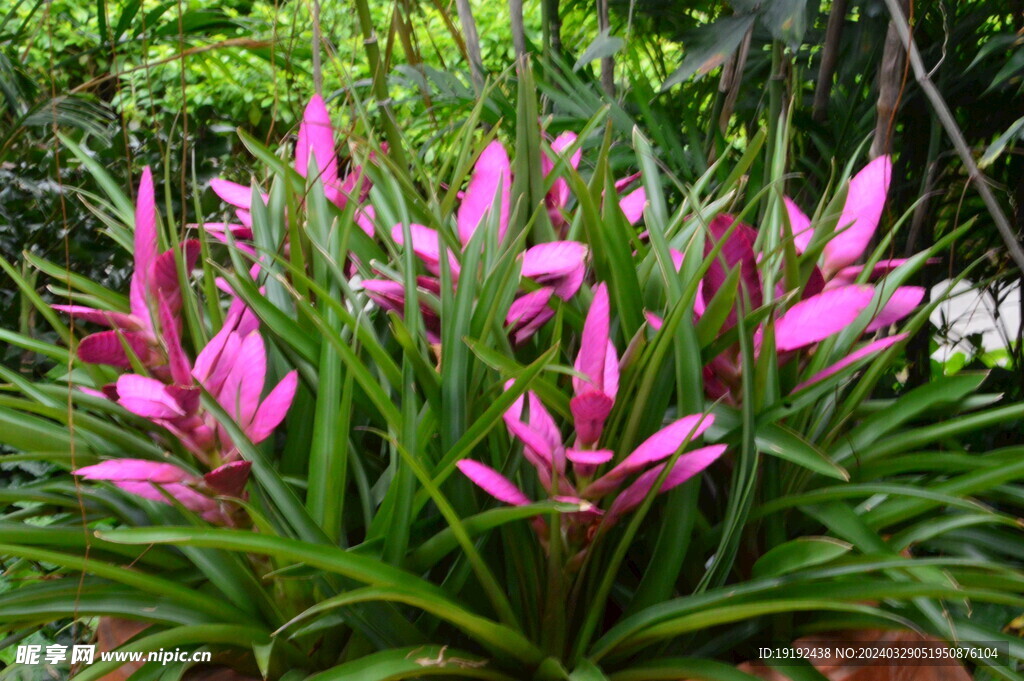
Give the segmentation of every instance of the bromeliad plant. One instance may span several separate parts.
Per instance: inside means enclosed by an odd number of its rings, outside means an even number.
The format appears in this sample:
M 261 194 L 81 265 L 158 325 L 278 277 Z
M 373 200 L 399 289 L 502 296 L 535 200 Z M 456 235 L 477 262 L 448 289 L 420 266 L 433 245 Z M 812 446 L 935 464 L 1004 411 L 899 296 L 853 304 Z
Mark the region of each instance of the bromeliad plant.
M 702 471 L 724 453 L 726 445 L 713 445 L 690 452 L 669 463 L 657 463 L 670 457 L 689 441 L 701 435 L 713 422 L 713 416 L 693 415 L 680 418 L 655 433 L 608 471 L 594 479 L 600 467 L 616 458 L 615 452 L 607 449 L 597 449 L 605 422 L 614 405 L 619 379 L 618 355 L 609 337 L 609 301 L 606 287 L 602 283 L 597 289 L 583 328 L 579 352 L 574 366 L 580 377 L 573 380 L 574 397 L 569 401 L 576 434 L 570 446 L 564 445 L 556 422 L 533 391 L 519 397 L 503 416 L 507 429 L 522 444 L 524 456 L 536 470 L 538 480 L 554 501 L 579 505 L 579 511 L 568 514 L 562 529 L 569 552 L 566 571 L 575 571 L 587 555 L 588 548 L 600 532 L 637 507 L 659 484 L 658 491 L 664 492 L 685 482 Z M 500 501 L 517 506 L 527 506 L 531 502 L 513 483 L 492 468 L 471 459 L 463 459 L 456 464 L 463 473 L 486 492 Z M 604 497 L 616 492 L 630 476 L 645 471 L 618 494 L 606 514 L 596 504 Z M 550 552 L 548 529 L 538 517 L 534 523 L 542 542 Z M 567 475 L 567 463 L 573 466 L 573 481 Z M 524 405 L 528 403 L 528 418 L 523 421 Z
M 53 308 L 78 319 L 117 327 L 82 339 L 77 348 L 78 360 L 124 368 L 137 366 L 142 373 L 125 373 L 99 391 L 88 387 L 79 388 L 100 397 L 107 397 L 125 409 L 161 428 L 203 465 L 214 468 L 200 480 L 179 465 L 136 459 L 113 459 L 71 471 L 85 479 L 111 481 L 120 488 L 141 497 L 165 503 L 178 502 L 210 522 L 227 519 L 212 495 L 241 496 L 245 487 L 251 463 L 239 460 L 239 452 L 221 425 L 200 405 L 201 389 L 210 392 L 254 445 L 266 439 L 284 418 L 295 393 L 297 372 L 289 372 L 261 403 L 267 367 L 265 344 L 257 331 L 258 319 L 237 299 L 232 302 L 222 327 L 191 363 L 182 346 L 180 334 L 181 292 L 173 250 L 157 256 L 157 224 L 153 181 L 149 168 L 144 168 L 134 216 L 135 270 L 131 279 L 130 315 L 76 305 L 57 305 Z M 191 240 L 184 243 L 183 265 L 187 273 L 194 267 L 200 244 Z
M 13 642 L 53 619 L 128 618 L 147 626 L 122 649 L 201 648 L 213 651 L 215 665 L 277 681 L 457 677 L 488 679 L 749 679 L 734 667 L 767 641 L 784 645 L 812 631 L 910 627 L 950 641 L 1003 641 L 1020 660 L 1020 643 L 1000 631 L 1024 606 L 1019 550 L 1021 447 L 975 452 L 959 443 L 969 433 L 1024 415 L 1024 406 L 979 392 L 985 376 L 965 372 L 911 388 L 900 383 L 901 347 L 925 324 L 930 307 L 908 281 L 945 243 L 903 261 L 880 262 L 887 240 L 867 254 L 871 234 L 895 224 L 884 209 L 889 159 L 874 160 L 807 218 L 784 198 L 784 144 L 765 152 L 757 135 L 741 155 L 721 159 L 696 185 L 677 188 L 664 177 L 645 138 L 633 137 L 633 168 L 613 168 L 627 141 L 600 134 L 600 116 L 576 134 L 542 130 L 525 88 L 516 139 L 481 136 L 472 117 L 436 166 L 399 167 L 385 149 L 335 137 L 324 102 L 312 100 L 294 146 L 278 154 L 242 134 L 262 169 L 250 187 L 215 182 L 239 223 L 193 218 L 197 227 L 159 226 L 148 171 L 132 204 L 96 164 L 90 166 L 107 197 L 96 205 L 117 242 L 133 247 L 137 265 L 127 297 L 37 257 L 30 263 L 49 278 L 53 307 L 7 262 L 3 268 L 61 340 L 56 344 L 3 329 L 3 340 L 53 359 L 54 371 L 34 381 L 1 366 L 0 437 L 4 462 L 47 461 L 56 473 L 31 485 L 0 490 L 5 506 L 0 535 L 5 562 L 37 566 L 41 578 L 0 594 L 0 612 Z M 141 668 L 132 679 L 187 679 L 203 670 L 179 663 Z M 747 196 L 742 177 L 769 167 L 768 190 Z M 83 681 L 102 678 L 113 662 L 73 670 Z M 628 192 L 614 177 L 638 170 L 643 186 Z M 992 678 L 1021 679 L 1012 666 L 981 669 Z M 808 666 L 790 673 L 793 679 L 821 678 Z M 68 139 L 67 148 L 88 165 L 90 158 Z

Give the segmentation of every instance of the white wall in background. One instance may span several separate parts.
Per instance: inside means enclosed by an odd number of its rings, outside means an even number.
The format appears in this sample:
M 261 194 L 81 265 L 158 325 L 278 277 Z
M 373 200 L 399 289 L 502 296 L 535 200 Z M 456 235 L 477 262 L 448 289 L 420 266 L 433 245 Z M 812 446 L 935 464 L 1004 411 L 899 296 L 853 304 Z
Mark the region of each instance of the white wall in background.
M 945 332 L 935 336 L 940 345 L 932 358 L 943 363 L 958 351 L 970 357 L 981 352 L 988 352 L 1005 348 L 1014 340 L 1021 321 L 1020 310 L 1021 285 L 1018 281 L 999 290 L 996 295 L 976 288 L 973 282 L 962 280 L 952 288 L 951 297 L 939 304 L 930 315 L 931 323 Z M 931 299 L 941 296 L 951 284 L 951 280 L 944 280 L 931 289 Z M 981 333 L 981 348 L 975 348 L 967 337 Z

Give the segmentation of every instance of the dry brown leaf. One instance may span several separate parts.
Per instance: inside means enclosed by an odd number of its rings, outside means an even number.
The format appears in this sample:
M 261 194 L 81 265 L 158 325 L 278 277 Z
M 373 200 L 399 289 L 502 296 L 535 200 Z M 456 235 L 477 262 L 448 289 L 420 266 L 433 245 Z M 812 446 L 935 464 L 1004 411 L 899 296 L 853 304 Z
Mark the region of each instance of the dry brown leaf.
M 108 652 L 116 649 L 124 644 L 148 627 L 148 623 L 114 617 L 99 617 L 96 633 L 97 659 L 100 652 Z M 142 666 L 143 662 L 129 662 L 101 677 L 100 681 L 125 681 Z

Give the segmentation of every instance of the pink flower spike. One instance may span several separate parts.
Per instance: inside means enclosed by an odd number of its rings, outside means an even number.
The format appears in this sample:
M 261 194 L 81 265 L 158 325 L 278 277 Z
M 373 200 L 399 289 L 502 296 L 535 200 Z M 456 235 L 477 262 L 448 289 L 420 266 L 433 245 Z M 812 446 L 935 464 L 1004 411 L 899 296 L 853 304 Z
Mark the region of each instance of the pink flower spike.
M 907 316 L 916 309 L 923 299 L 926 291 L 923 287 L 913 286 L 903 286 L 895 289 L 891 296 L 874 319 L 868 325 L 865 332 L 870 333 L 880 329 L 886 328 Z
M 132 332 L 107 331 L 89 335 L 82 339 L 77 348 L 77 357 L 86 363 L 105 364 L 126 369 L 131 368 L 131 362 L 122 344 L 122 339 L 143 364 L 149 365 L 155 359 L 154 354 L 146 337 L 140 333 Z
M 130 284 L 130 305 L 132 314 L 148 327 L 150 319 L 148 304 L 152 272 L 157 257 L 158 243 L 156 219 L 155 192 L 150 168 L 146 166 L 143 171 L 136 198 L 136 206 L 134 220 L 134 263 L 135 267 Z
M 596 390 L 588 390 L 570 399 L 570 407 L 574 420 L 576 433 L 580 443 L 587 445 L 595 444 L 600 438 L 604 424 L 614 404 L 614 400 L 603 392 Z
M 570 300 L 579 290 L 586 276 L 586 268 L 585 264 L 581 262 L 578 267 L 566 275 L 552 282 L 556 296 L 565 301 Z
M 669 251 L 675 270 L 678 272 L 680 271 L 684 263 L 685 257 L 684 253 L 674 248 L 670 248 Z M 699 294 L 697 298 L 700 298 Z
M 165 494 L 169 494 L 186 508 L 201 514 L 206 520 L 214 520 L 220 517 L 219 509 L 215 501 L 195 491 L 191 486 L 199 484 L 201 480 L 174 464 L 137 459 L 111 459 L 98 464 L 78 469 L 72 472 L 88 480 L 109 481 L 119 488 L 131 494 L 160 503 L 171 505 Z
M 311 155 L 315 160 L 315 165 L 319 170 L 319 178 L 330 200 L 337 202 L 338 196 L 338 165 L 332 123 L 325 103 L 320 95 L 313 95 L 306 108 L 299 129 L 295 152 L 295 169 L 301 176 L 306 177 L 309 169 Z
M 522 394 L 516 398 L 508 409 L 504 413 L 502 417 L 504 419 L 522 420 L 522 415 L 526 399 L 525 395 Z M 514 384 L 516 379 L 507 379 L 502 388 L 507 392 Z
M 154 301 L 161 296 L 165 298 L 172 312 L 176 314 L 181 305 L 181 291 L 176 261 L 176 255 L 174 250 L 169 249 L 157 256 L 152 266 L 147 294 L 150 300 Z M 198 240 L 191 239 L 181 243 L 181 248 L 184 267 L 186 273 L 191 272 L 195 267 L 201 252 L 201 246 Z
M 185 411 L 167 390 L 168 386 L 155 379 L 134 374 L 125 374 L 118 378 L 117 383 L 118 403 L 129 411 L 145 418 L 152 419 L 171 419 L 185 415 Z
M 388 280 L 367 280 L 362 282 L 362 287 L 370 298 L 378 305 L 386 310 L 394 311 L 400 315 L 404 315 L 405 305 L 405 294 L 404 283 Z M 430 343 L 440 343 L 441 323 L 436 311 L 421 299 L 420 308 L 424 323 L 426 336 Z M 440 288 L 437 280 L 424 277 L 418 277 L 417 282 L 420 288 L 435 293 Z
M 528 505 L 530 501 L 513 483 L 492 468 L 473 460 L 463 459 L 456 464 L 460 471 L 474 483 L 490 495 L 498 500 L 511 505 Z
M 586 380 L 577 377 L 573 378 L 574 391 L 578 395 L 590 386 L 595 387 L 600 391 L 603 387 L 609 337 L 610 313 L 607 286 L 602 282 L 596 288 L 593 300 L 584 323 L 580 347 L 574 367 Z
M 742 222 L 732 226 L 736 220 L 732 215 L 722 214 L 715 217 L 708 226 L 708 234 L 705 240 L 704 251 L 705 257 L 709 256 L 717 244 L 724 239 L 722 246 L 703 278 L 701 293 L 706 306 L 725 283 L 731 271 L 736 267 L 740 268 L 740 288 L 738 300 L 742 300 L 744 295 L 749 296 L 751 309 L 756 309 L 762 305 L 763 295 L 757 260 L 753 247 L 757 237 L 757 231 Z M 729 313 L 726 324 L 726 330 L 735 325 L 737 312 L 735 307 Z
M 525 396 L 518 397 L 502 417 L 509 432 L 523 443 L 523 455 L 536 470 L 539 479 L 545 488 L 551 488 L 551 476 L 553 468 L 560 476 L 565 470 L 565 460 L 560 433 L 553 419 L 534 392 L 528 391 Z M 528 423 L 522 421 L 524 404 L 529 403 Z M 504 385 L 506 390 L 515 382 L 511 380 Z M 564 481 L 559 480 L 560 488 Z
M 257 410 L 247 433 L 253 443 L 258 444 L 268 437 L 279 424 L 283 421 L 292 403 L 297 386 L 297 371 L 293 370 L 284 376 L 281 380 L 262 402 Z
M 793 239 L 795 249 L 798 254 L 804 253 L 808 246 L 813 236 L 813 230 L 811 226 L 809 217 L 788 197 L 784 197 L 784 204 L 789 218 Z
M 872 342 L 849 354 L 841 360 L 818 372 L 805 381 L 799 384 L 793 389 L 794 394 L 811 385 L 819 382 L 841 371 L 862 359 L 878 353 L 893 345 L 906 339 L 908 334 L 900 334 L 880 339 Z
M 827 290 L 795 304 L 775 322 L 775 340 L 777 350 L 783 352 L 799 349 L 818 342 L 840 331 L 854 321 L 857 317 L 870 303 L 874 293 L 870 286 L 847 286 L 839 288 Z
M 216 397 L 218 401 L 244 430 L 252 421 L 258 407 L 266 375 L 266 352 L 263 340 L 258 332 L 252 332 L 243 339 L 236 355 L 225 358 L 232 363 L 232 370 L 228 375 L 220 392 Z
M 681 418 L 663 428 L 648 438 L 623 460 L 619 467 L 627 473 L 635 471 L 644 466 L 670 456 L 686 441 L 694 441 L 713 425 L 715 418 L 710 414 L 693 414 Z
M 553 294 L 553 289 L 545 287 L 522 295 L 513 302 L 508 311 L 505 322 L 508 327 L 518 328 L 526 326 L 539 315 L 548 309 L 548 304 Z
M 549 216 L 556 229 L 562 227 L 565 223 L 565 219 L 561 212 L 568 203 L 570 196 L 570 191 L 568 183 L 564 177 L 557 177 L 553 182 L 551 188 L 546 196 L 546 200 Z M 576 142 L 577 137 L 575 133 L 565 131 L 552 142 L 551 149 L 554 154 L 561 155 Z M 542 171 L 545 178 L 554 170 L 555 164 L 546 154 L 542 154 Z M 582 156 L 582 149 L 577 149 L 569 160 L 569 164 L 573 169 L 577 168 Z
M 79 391 L 88 396 L 101 399 L 108 399 L 108 397 L 102 390 L 98 390 L 85 386 L 76 386 Z
M 220 495 L 235 497 L 241 497 L 251 472 L 251 461 L 235 461 L 221 466 L 206 474 L 203 479 L 207 486 Z
M 613 343 L 609 340 L 607 346 L 603 382 L 603 392 L 609 396 L 614 401 L 617 396 L 619 384 L 619 359 Z
M 676 461 L 657 493 L 664 493 L 694 477 L 720 458 L 727 449 L 727 445 L 712 445 L 681 455 Z M 615 499 L 608 513 L 608 523 L 638 507 L 648 495 L 667 464 L 662 464 L 645 472 Z
M 510 327 L 515 329 L 513 333 L 513 345 L 518 346 L 530 339 L 544 324 L 554 316 L 554 311 L 549 308 L 542 310 L 534 317 L 521 326 L 517 326 Z
M 206 390 L 216 397 L 220 395 L 224 387 L 225 382 L 234 369 L 233 360 L 229 359 L 237 355 L 244 337 L 238 331 L 234 330 L 226 334 L 223 345 L 216 356 L 211 355 L 211 364 L 208 375 L 204 378 L 199 378 L 199 372 L 194 368 L 193 372 L 197 379 Z
M 157 462 L 141 459 L 109 459 L 98 464 L 87 466 L 71 472 L 88 480 L 117 481 L 146 481 L 164 484 L 169 483 L 191 481 L 195 478 L 181 468 L 171 463 Z
M 645 311 L 644 314 L 648 324 L 655 332 L 660 331 L 663 325 L 663 319 L 659 316 L 649 311 Z
M 96 309 L 77 305 L 51 305 L 52 309 L 68 315 L 74 321 L 81 320 L 127 331 L 134 331 L 143 330 L 138 320 L 132 315 L 120 312 Z
M 402 283 L 384 279 L 373 279 L 371 280 L 364 280 L 361 285 L 364 291 L 379 305 L 385 309 L 400 312 L 404 309 L 404 286 Z
M 576 142 L 578 138 L 575 132 L 567 131 L 560 134 L 551 144 L 551 149 L 555 154 L 562 155 Z M 578 148 L 569 159 L 569 165 L 574 169 L 578 168 L 580 162 L 582 157 L 582 149 Z
M 187 485 L 178 483 L 157 484 L 151 481 L 125 481 L 113 483 L 118 487 L 131 494 L 160 503 L 171 505 L 164 493 L 171 496 L 187 509 L 199 514 L 207 521 L 216 522 L 222 517 L 216 501 L 196 491 Z
M 583 266 L 588 250 L 584 244 L 573 241 L 556 241 L 536 245 L 523 252 L 522 259 L 521 276 L 536 280 L 541 283 L 547 283 L 570 274 Z
M 175 384 L 184 386 L 193 384 L 191 372 L 192 368 L 181 344 L 179 323 L 172 312 L 164 297 L 159 296 L 159 316 L 161 332 L 167 354 L 170 373 Z
M 354 216 L 354 221 L 366 235 L 372 238 L 375 232 L 375 228 L 374 223 L 376 219 L 376 212 L 372 205 L 367 204 L 357 209 Z
M 566 450 L 566 458 L 573 463 L 576 473 L 580 476 L 590 478 L 596 471 L 597 467 L 608 462 L 613 458 L 614 454 L 611 450 L 606 449 L 596 450 L 590 450 L 571 448 Z
M 545 464 L 549 469 L 554 458 L 554 448 L 544 435 L 522 421 L 507 418 L 505 421 L 508 431 L 540 458 L 541 464 Z
M 254 238 L 252 228 L 239 224 L 216 222 L 203 222 L 202 227 L 205 231 L 218 240 L 226 243 L 227 239 L 226 234 L 230 233 L 235 240 L 250 240 Z M 200 227 L 197 225 L 190 225 L 190 227 Z
M 519 296 L 511 305 L 506 316 L 506 325 L 521 324 L 541 313 L 547 306 L 553 295 L 553 288 L 545 287 Z
M 641 186 L 620 199 L 619 202 L 619 207 L 625 216 L 630 225 L 636 224 L 643 216 L 643 211 L 647 203 L 645 187 Z
M 436 276 L 440 276 L 440 262 L 441 240 L 439 234 L 434 230 L 423 225 L 412 223 L 409 227 L 412 243 L 413 252 L 424 264 L 427 270 Z M 398 224 L 392 228 L 392 237 L 397 244 L 404 245 L 404 225 Z M 450 268 L 453 278 L 457 279 L 460 271 L 459 263 L 452 253 L 448 254 Z
M 873 280 L 892 271 L 906 263 L 910 259 L 906 258 L 896 258 L 894 259 L 885 259 L 881 260 L 875 264 L 870 275 L 870 279 Z M 841 283 L 854 283 L 859 276 L 863 273 L 865 266 L 861 265 L 853 265 L 842 269 L 830 279 L 830 284 Z M 939 261 L 939 258 L 928 259 L 928 264 L 933 264 Z
M 695 414 L 681 418 L 652 435 L 639 446 L 613 469 L 592 484 L 586 491 L 587 497 L 594 498 L 603 495 L 618 487 L 622 479 L 652 464 L 669 457 L 685 443 L 694 441 L 714 423 L 714 416 L 710 414 Z
M 220 365 L 220 358 L 231 338 L 238 328 L 240 321 L 248 310 L 241 299 L 234 298 L 229 308 L 223 326 L 210 340 L 197 356 L 193 366 L 192 373 L 193 377 L 209 391 L 214 394 L 219 392 L 220 384 L 212 385 L 210 379 L 218 366 L 226 366 L 226 363 Z M 245 332 L 246 336 L 253 329 L 249 329 Z
M 892 174 L 892 163 L 889 155 L 883 155 L 871 161 L 851 179 L 846 200 L 837 227 L 837 232 L 824 249 L 825 270 L 829 274 L 833 274 L 856 261 L 864 252 L 877 228 L 882 213 Z
M 578 465 L 583 465 L 596 466 L 606 463 L 612 459 L 614 455 L 613 451 L 608 449 L 591 450 L 572 448 L 566 450 L 566 456 L 569 461 Z
M 636 181 L 640 179 L 643 174 L 639 171 L 635 173 L 616 180 L 614 184 L 614 188 L 617 193 L 620 193 Z
M 553 450 L 561 446 L 562 440 L 561 434 L 552 416 L 546 409 L 538 396 L 532 391 L 527 391 L 527 398 L 529 409 L 528 423 L 532 429 L 539 433 L 551 446 Z
M 252 190 L 250 187 L 219 178 L 215 178 L 210 181 L 210 188 L 222 201 L 236 208 L 247 211 L 251 208 Z M 263 194 L 264 201 L 269 201 L 269 195 Z
M 508 224 L 511 184 L 511 169 L 508 156 L 501 142 L 494 139 L 481 153 L 474 167 L 473 172 L 457 213 L 457 220 L 459 236 L 463 244 L 468 244 L 477 229 L 484 221 L 499 195 L 500 213 L 498 217 L 498 242 L 503 239 Z

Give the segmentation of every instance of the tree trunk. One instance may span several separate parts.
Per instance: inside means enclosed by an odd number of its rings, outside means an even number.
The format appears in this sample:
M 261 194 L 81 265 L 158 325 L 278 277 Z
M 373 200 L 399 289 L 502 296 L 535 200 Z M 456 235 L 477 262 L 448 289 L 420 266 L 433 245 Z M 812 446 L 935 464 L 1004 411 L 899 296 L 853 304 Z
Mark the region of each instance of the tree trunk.
M 848 0 L 834 0 L 830 12 L 815 91 L 812 116 L 814 120 L 821 122 L 826 119 L 832 84 L 832 80 L 839 52 L 843 28 L 847 11 Z
M 906 46 L 902 42 L 894 22 L 890 21 L 885 41 L 882 60 L 879 66 L 878 76 L 879 84 L 879 95 L 876 107 L 876 125 L 870 153 L 871 158 L 891 153 L 892 143 L 892 133 L 895 126 L 895 119 L 906 68 Z M 898 0 L 901 13 L 906 16 L 910 0 Z

